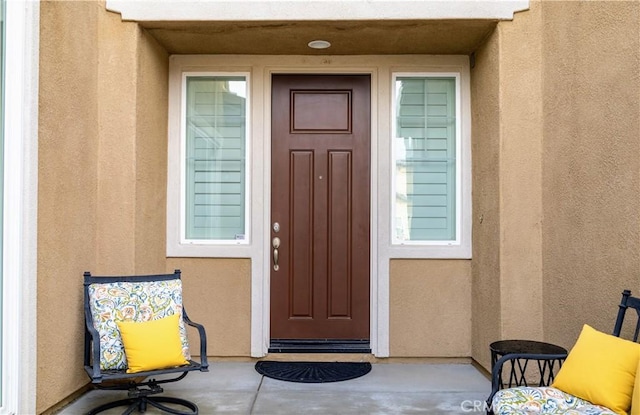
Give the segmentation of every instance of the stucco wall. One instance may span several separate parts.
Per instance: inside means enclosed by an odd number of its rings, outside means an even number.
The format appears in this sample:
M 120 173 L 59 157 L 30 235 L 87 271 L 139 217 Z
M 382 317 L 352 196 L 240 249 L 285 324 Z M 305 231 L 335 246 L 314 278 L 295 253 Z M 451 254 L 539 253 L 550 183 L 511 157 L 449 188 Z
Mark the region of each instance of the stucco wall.
M 542 234 L 542 98 L 542 78 L 541 69 L 542 39 L 541 8 L 539 3 L 532 2 L 530 10 L 516 14 L 513 21 L 500 22 L 497 28 L 475 54 L 476 64 L 472 71 L 473 145 L 473 196 L 474 209 L 472 281 L 473 303 L 473 357 L 486 368 L 490 367 L 489 343 L 506 338 L 543 339 Z
M 99 60 L 95 69 L 98 75 L 99 154 L 97 167 L 98 175 L 97 190 L 98 194 L 97 215 L 97 260 L 96 269 L 91 271 L 99 275 L 132 273 L 135 269 L 136 223 L 135 219 L 137 186 L 136 179 L 136 111 L 137 85 L 136 72 L 138 47 L 137 42 L 138 29 L 136 24 L 128 23 L 121 23 L 118 15 L 98 11 L 99 20 L 97 37 L 93 48 L 97 48 Z
M 471 352 L 471 265 L 469 260 L 391 260 L 390 268 L 390 357 L 469 357 Z
M 143 273 L 161 271 L 166 261 L 166 240 L 165 236 L 166 222 L 167 150 L 168 54 L 155 40 L 144 31 L 140 31 L 136 74 L 137 86 L 135 161 L 136 199 L 135 220 L 135 273 Z
M 542 76 L 539 67 L 542 53 L 540 8 L 538 3 L 532 2 L 529 11 L 515 14 L 513 21 L 502 22 L 498 28 L 500 47 L 500 109 L 499 113 L 500 127 L 500 238 L 501 250 L 500 263 L 502 336 L 506 338 L 527 338 L 537 340 L 542 339 L 542 218 L 541 158 L 542 136 Z
M 251 310 L 251 263 L 249 259 L 180 258 L 169 258 L 167 268 L 168 273 L 176 269 L 181 269 L 183 274 L 184 292 L 184 303 L 190 318 L 195 321 L 204 325 L 207 331 L 208 356 L 250 356 Z M 198 354 L 198 351 L 192 349 L 192 353 Z
M 204 324 L 208 331 L 210 355 L 247 357 L 250 353 L 250 262 L 246 260 L 167 259 L 165 253 L 167 136 L 168 53 L 136 23 L 122 22 L 119 15 L 106 12 L 103 4 L 96 2 L 43 2 L 41 20 L 40 143 L 38 266 L 38 335 L 37 412 L 45 411 L 79 389 L 88 382 L 81 360 L 83 353 L 82 272 L 88 270 L 97 275 L 171 272 L 175 267 L 183 270 L 186 303 L 192 318 Z
M 550 341 L 568 347 L 573 345 L 584 322 L 606 331 L 611 331 L 621 290 L 638 286 L 640 262 L 640 2 L 580 2 L 532 1 L 528 11 L 516 14 L 513 21 L 500 22 L 496 30 L 476 52 L 476 65 L 472 72 L 474 190 L 473 329 L 473 357 L 488 368 L 488 343 L 497 339 L 522 337 Z
M 475 66 L 472 70 L 473 192 L 474 209 L 472 279 L 473 357 L 487 369 L 490 365 L 489 343 L 505 338 L 542 339 L 542 260 L 541 235 L 542 213 L 541 187 L 542 99 L 540 6 L 534 3 L 529 11 L 516 14 L 513 21 L 500 22 L 497 28 L 475 52 Z
M 98 133 L 98 74 L 96 70 L 98 55 L 95 44 L 97 38 L 99 5 L 91 2 L 82 2 L 70 7 L 68 3 L 43 2 L 41 6 L 39 138 L 38 239 L 37 357 L 37 411 L 41 412 L 87 383 L 82 366 L 83 321 L 82 316 L 82 271 L 95 267 L 96 261 L 97 183 L 98 177 L 96 168 L 99 148 Z
M 559 2 L 547 1 L 543 4 L 544 42 L 543 68 L 544 90 L 543 204 L 544 208 L 543 243 L 544 273 L 544 332 L 547 340 L 566 346 L 572 346 L 584 322 L 607 332 L 612 330 L 622 289 L 628 288 L 640 295 L 640 122 L 640 2 Z
M 82 299 L 82 272 L 88 270 L 98 275 L 140 272 L 163 272 L 166 267 L 163 233 L 156 230 L 164 229 L 166 181 L 167 53 L 133 23 L 123 23 L 118 15 L 105 12 L 103 4 L 96 2 L 42 2 L 41 10 L 40 94 L 38 264 L 38 334 L 37 412 L 41 412 L 54 405 L 86 384 L 88 379 L 82 367 L 83 328 Z
M 499 34 L 495 31 L 487 41 L 475 54 L 475 66 L 471 72 L 473 190 L 473 259 L 471 263 L 472 289 L 471 309 L 472 313 L 472 357 L 487 367 L 489 363 L 488 344 L 501 336 L 501 319 L 500 306 L 501 302 L 500 283 L 500 208 L 499 200 L 500 192 L 499 162 L 500 158 L 499 108 Z

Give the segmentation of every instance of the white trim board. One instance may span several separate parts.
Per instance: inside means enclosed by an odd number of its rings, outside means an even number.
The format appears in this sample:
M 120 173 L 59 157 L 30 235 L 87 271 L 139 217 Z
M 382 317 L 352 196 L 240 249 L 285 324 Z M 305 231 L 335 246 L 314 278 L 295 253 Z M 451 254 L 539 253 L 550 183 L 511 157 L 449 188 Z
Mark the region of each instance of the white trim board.
M 144 21 L 290 21 L 331 20 L 335 21 L 348 20 L 398 20 L 479 19 L 512 20 L 515 12 L 529 9 L 529 0 L 310 0 L 306 1 L 284 0 L 146 0 L 107 0 L 106 4 L 107 10 L 120 13 L 124 20 Z
M 37 231 L 38 123 L 39 2 L 30 1 L 6 1 L 6 70 L 5 74 L 4 177 L 3 256 L 3 294 L 2 394 L 3 400 L 0 414 L 27 414 L 36 412 L 36 330 Z

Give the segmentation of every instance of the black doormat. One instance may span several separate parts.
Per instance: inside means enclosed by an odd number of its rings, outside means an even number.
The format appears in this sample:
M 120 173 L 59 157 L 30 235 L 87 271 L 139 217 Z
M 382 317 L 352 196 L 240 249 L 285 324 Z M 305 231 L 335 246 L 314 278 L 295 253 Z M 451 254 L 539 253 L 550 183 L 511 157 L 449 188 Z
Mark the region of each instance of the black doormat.
M 256 371 L 265 376 L 275 379 L 286 381 L 302 383 L 322 383 L 343 381 L 356 378 L 364 375 L 370 372 L 372 367 L 369 362 L 290 362 L 268 361 L 258 361 L 255 366 Z

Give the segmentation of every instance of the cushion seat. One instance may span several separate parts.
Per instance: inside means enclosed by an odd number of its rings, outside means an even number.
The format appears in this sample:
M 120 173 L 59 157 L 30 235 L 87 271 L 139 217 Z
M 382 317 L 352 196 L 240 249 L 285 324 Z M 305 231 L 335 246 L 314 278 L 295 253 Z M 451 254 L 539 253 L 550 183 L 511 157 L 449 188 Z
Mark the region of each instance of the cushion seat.
M 603 406 L 595 405 L 585 400 L 576 397 L 553 387 L 516 387 L 498 391 L 495 395 L 492 402 L 492 408 L 495 415 L 522 415 L 545 414 L 588 415 L 616 415 L 611 410 Z

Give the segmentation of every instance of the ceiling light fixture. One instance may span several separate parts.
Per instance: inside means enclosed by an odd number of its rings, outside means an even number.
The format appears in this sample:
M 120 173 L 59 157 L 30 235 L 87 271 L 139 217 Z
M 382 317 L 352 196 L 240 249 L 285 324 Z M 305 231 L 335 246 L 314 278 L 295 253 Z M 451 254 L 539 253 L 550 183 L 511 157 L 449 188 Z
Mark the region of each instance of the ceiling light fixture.
M 309 41 L 308 45 L 310 48 L 317 49 L 325 49 L 330 47 L 331 43 L 325 40 L 314 40 L 310 42 Z

